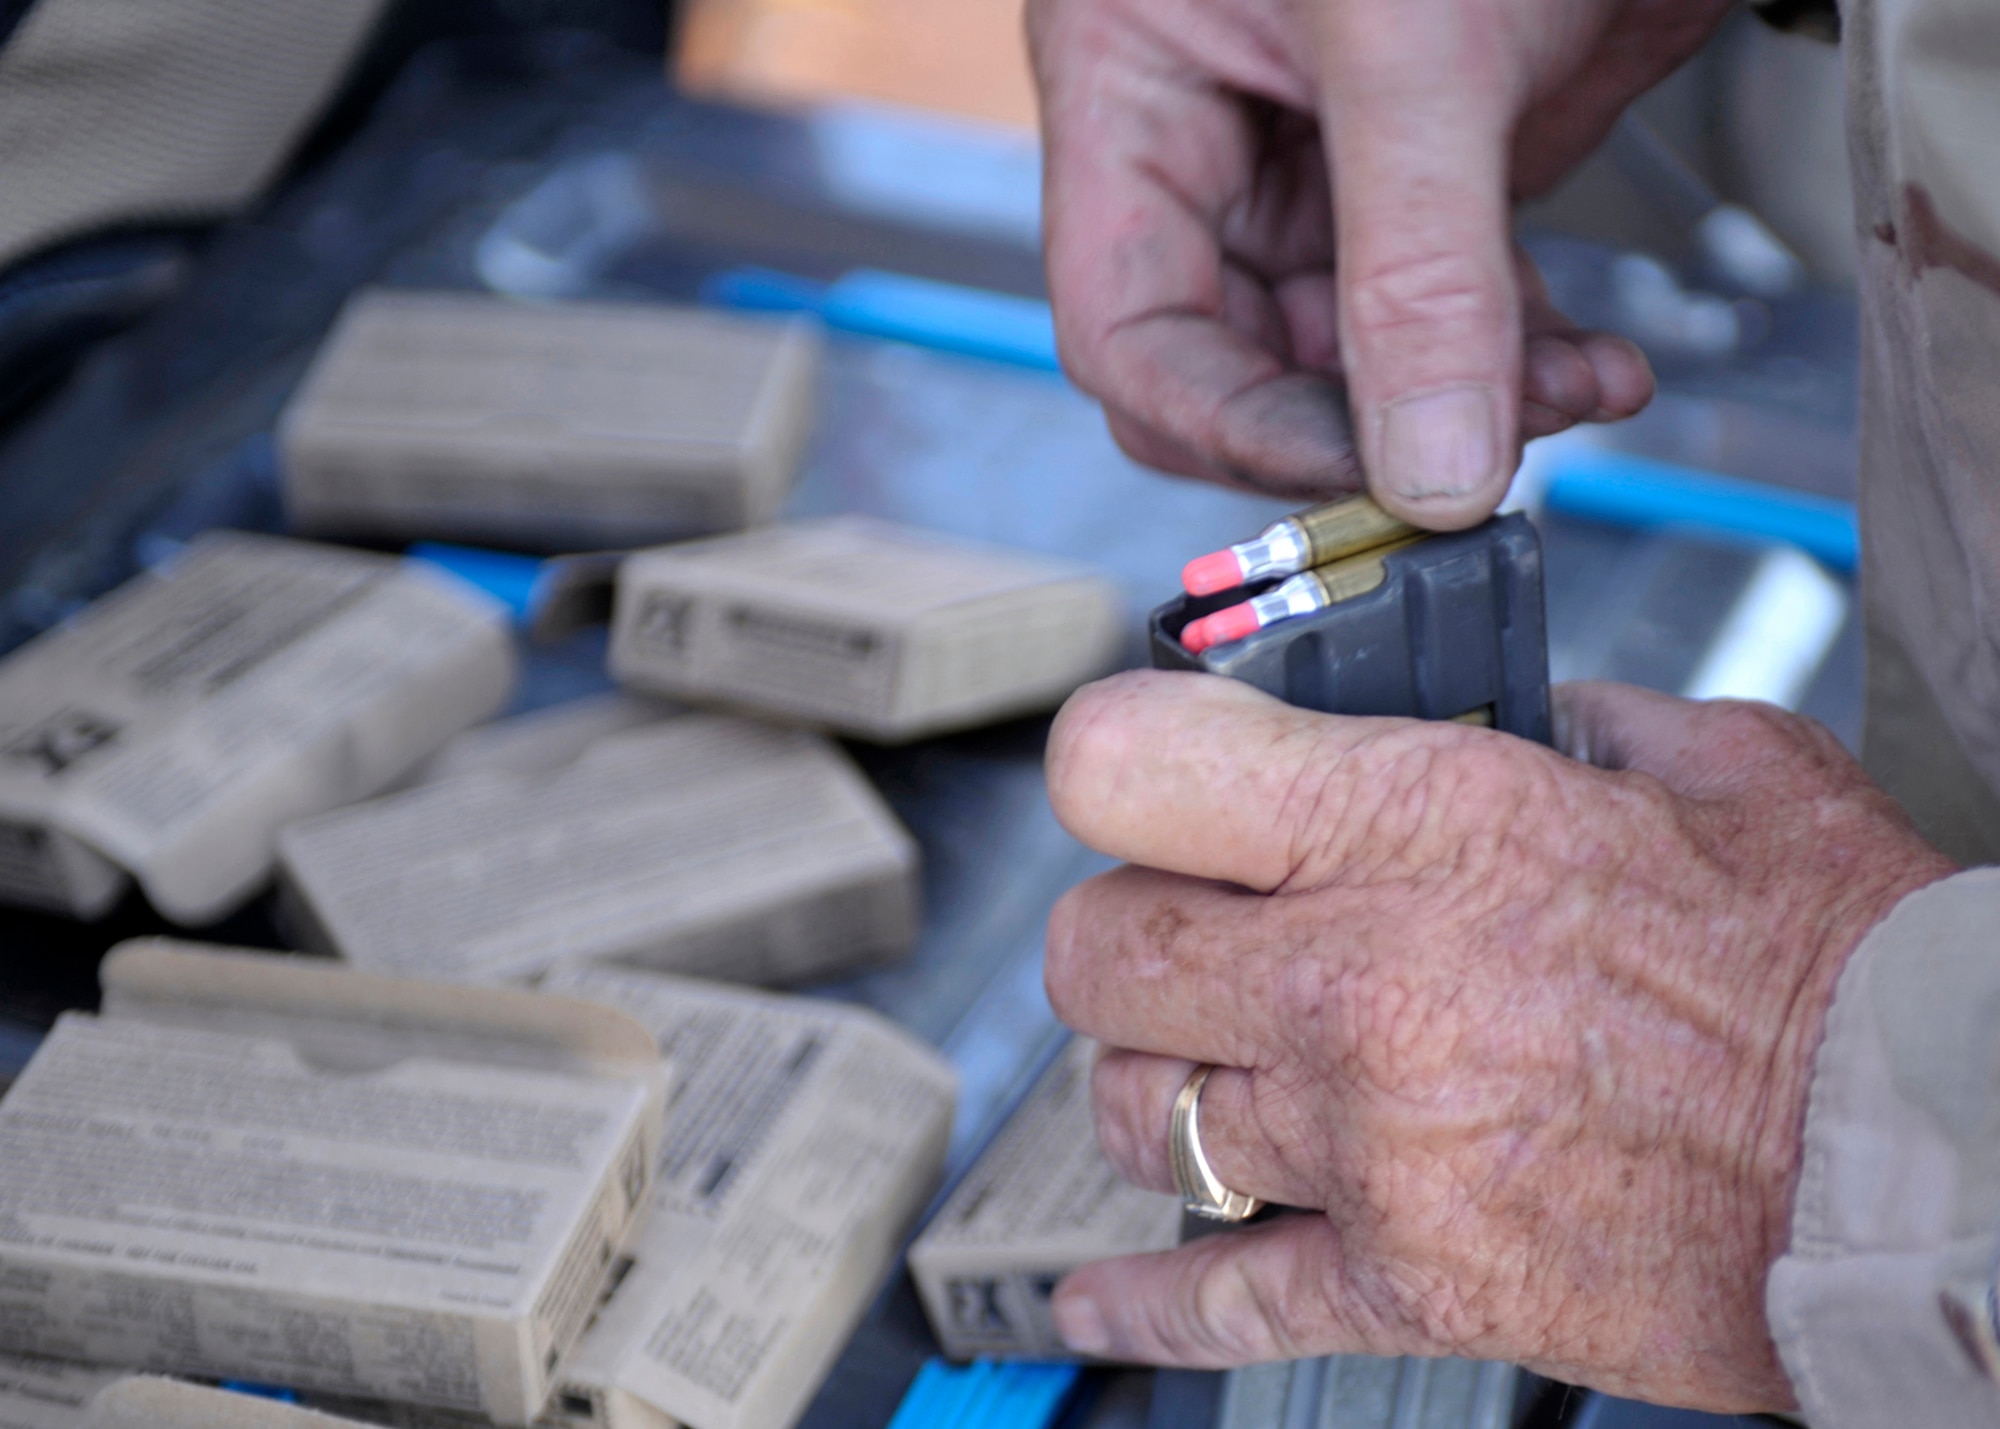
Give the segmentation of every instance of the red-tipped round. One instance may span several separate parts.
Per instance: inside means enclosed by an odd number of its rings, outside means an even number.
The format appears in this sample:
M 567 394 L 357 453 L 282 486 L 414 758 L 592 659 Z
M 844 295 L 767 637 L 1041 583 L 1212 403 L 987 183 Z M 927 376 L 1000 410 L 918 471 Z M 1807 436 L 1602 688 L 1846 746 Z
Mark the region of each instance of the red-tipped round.
M 1192 622 L 1183 629 L 1179 640 L 1187 649 L 1198 654 L 1213 646 L 1244 638 L 1262 627 L 1253 603 L 1246 601 Z
M 1243 584 L 1243 572 L 1234 550 L 1224 549 L 1197 558 L 1186 565 L 1183 572 L 1183 585 L 1187 593 L 1198 596 L 1205 596 L 1234 588 Z

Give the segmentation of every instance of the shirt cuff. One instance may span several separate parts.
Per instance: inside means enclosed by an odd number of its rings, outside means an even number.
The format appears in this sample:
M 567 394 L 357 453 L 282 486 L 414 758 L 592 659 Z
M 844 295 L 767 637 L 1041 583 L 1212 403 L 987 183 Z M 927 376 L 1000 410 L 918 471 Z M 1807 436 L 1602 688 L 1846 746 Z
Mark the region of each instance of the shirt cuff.
M 2000 868 L 1965 872 L 1909 894 L 1865 937 L 1841 974 L 1828 1015 L 1810 1089 L 1790 1247 L 1771 1269 L 1766 1309 L 1774 1340 L 1808 1422 L 1819 1429 L 1895 1424 L 1909 1428 L 2000 1423 L 2000 1306 L 1995 1293 L 1996 1259 L 2000 1259 Z

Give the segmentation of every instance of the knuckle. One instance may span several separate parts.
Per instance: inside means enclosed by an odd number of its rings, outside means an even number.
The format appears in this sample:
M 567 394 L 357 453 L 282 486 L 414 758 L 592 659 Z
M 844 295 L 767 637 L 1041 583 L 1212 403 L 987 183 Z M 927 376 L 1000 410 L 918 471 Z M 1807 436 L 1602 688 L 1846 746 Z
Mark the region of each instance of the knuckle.
M 1480 878 L 1522 871 L 1523 840 L 1560 825 L 1562 796 L 1556 767 L 1543 751 L 1522 742 L 1471 731 L 1453 730 L 1434 734 L 1438 744 L 1429 767 L 1429 781 L 1412 795 L 1422 800 L 1441 865 L 1435 872 L 1454 873 L 1467 892 L 1483 886 L 1498 891 L 1503 884 L 1482 885 Z
M 1370 1074 L 1369 1080 L 1379 1087 L 1398 1090 L 1407 1079 L 1406 1061 L 1413 1042 L 1412 1031 L 1421 1035 L 1422 1025 L 1429 1020 L 1419 1012 L 1422 1002 L 1417 990 L 1406 978 L 1392 974 L 1373 978 L 1363 993 L 1354 999 L 1359 1017 L 1357 1046 Z
M 1352 978 L 1340 999 L 1344 1013 L 1342 1074 L 1359 1090 L 1348 1116 L 1356 1160 L 1365 1165 L 1395 1145 L 1405 1109 L 1434 1103 L 1451 1076 L 1451 1064 L 1462 1043 L 1449 989 L 1443 993 L 1412 975 L 1376 969 Z
M 1146 1327 L 1147 1336 L 1159 1349 L 1164 1363 L 1210 1365 L 1228 1362 L 1218 1356 L 1215 1344 L 1197 1308 L 1177 1296 L 1141 1301 L 1134 1309 Z M 1197 1291 L 1189 1300 L 1199 1299 Z
M 1216 1337 L 1238 1361 L 1274 1358 L 1300 1358 L 1325 1353 L 1335 1346 L 1369 1353 L 1389 1348 L 1380 1321 L 1352 1298 L 1345 1236 L 1319 1236 L 1293 1244 L 1291 1263 L 1264 1276 L 1237 1271 L 1230 1283 L 1219 1288 L 1211 1321 Z
M 1501 739 L 1488 738 L 1462 731 L 1450 731 L 1441 736 L 1431 764 L 1436 774 L 1448 783 L 1453 809 L 1465 812 L 1482 821 L 1511 813 L 1530 787 L 1517 745 Z
M 1053 139 L 1049 163 L 1053 193 L 1044 218 L 1043 238 L 1058 357 L 1063 369 L 1080 388 L 1102 401 L 1114 401 L 1119 393 L 1119 307 L 1114 295 L 1121 285 L 1105 246 L 1104 221 L 1080 191 L 1096 182 L 1093 174 L 1074 159 L 1069 148 Z
M 1201 1340 L 1212 1354 L 1224 1361 L 1235 1363 L 1265 1358 L 1281 1324 L 1267 1312 L 1257 1285 L 1231 1265 L 1202 1279 L 1197 1285 L 1191 1317 L 1194 1322 L 1190 1338 Z
M 1355 751 L 1338 770 L 1330 760 L 1307 759 L 1280 806 L 1281 828 L 1290 829 L 1294 879 L 1323 878 L 1337 870 L 1346 881 L 1363 883 L 1380 876 L 1404 877 L 1421 869 L 1429 878 L 1466 870 L 1466 860 L 1491 861 L 1510 829 L 1525 825 L 1524 815 L 1545 799 L 1549 783 L 1532 752 L 1516 742 L 1449 725 L 1427 724 L 1396 728 Z
M 1266 1291 L 1235 1257 L 1219 1256 L 1208 1259 L 1181 1295 L 1165 1298 L 1152 1310 L 1156 1335 L 1175 1357 L 1187 1362 L 1221 1365 L 1242 1364 L 1270 1358 L 1293 1340 L 1278 1310 L 1267 1303 Z
M 1366 337 L 1388 337 L 1413 328 L 1428 334 L 1439 326 L 1469 330 L 1496 325 L 1505 317 L 1503 290 L 1486 264 L 1476 256 L 1461 251 L 1442 250 L 1408 255 L 1368 266 L 1348 276 L 1343 297 L 1355 332 Z
M 1810 757 L 1820 752 L 1811 732 L 1811 722 L 1778 707 L 1754 701 L 1720 700 L 1708 702 L 1704 710 L 1705 735 L 1713 744 L 1717 754 L 1745 763 L 1767 763 L 1791 758 Z
M 1294 891 L 1300 882 L 1311 879 L 1343 862 L 1342 855 L 1355 834 L 1365 834 L 1374 812 L 1365 759 L 1353 761 L 1330 732 L 1306 747 L 1274 810 L 1275 828 L 1284 832 L 1290 875 L 1277 891 Z M 1348 778 L 1348 771 L 1359 765 L 1363 770 L 1361 779 Z
M 1294 1071 L 1299 1078 L 1309 1077 L 1315 1067 L 1338 1057 L 1337 1029 L 1333 1024 L 1342 1000 L 1322 959 L 1312 955 L 1323 931 L 1315 926 L 1304 933 L 1307 941 L 1299 951 L 1305 955 L 1283 957 L 1274 972 L 1271 1002 L 1277 1013 L 1282 1044 L 1299 1049 L 1304 1055 Z M 1300 1089 L 1287 1075 L 1276 1075 L 1272 1082 L 1275 1091 L 1284 1095 Z

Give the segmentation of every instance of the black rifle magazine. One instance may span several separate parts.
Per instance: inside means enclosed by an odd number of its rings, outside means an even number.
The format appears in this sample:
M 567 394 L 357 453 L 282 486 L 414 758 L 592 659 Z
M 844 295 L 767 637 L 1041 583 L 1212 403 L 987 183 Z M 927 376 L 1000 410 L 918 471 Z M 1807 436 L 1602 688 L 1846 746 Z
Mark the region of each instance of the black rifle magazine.
M 1179 634 L 1191 621 L 1271 588 L 1274 582 L 1206 597 L 1183 596 L 1153 610 L 1148 625 L 1154 667 L 1201 671 L 1239 679 L 1296 706 L 1334 714 L 1472 720 L 1545 745 L 1552 742 L 1541 545 L 1531 522 L 1515 512 L 1467 531 L 1437 535 L 1384 556 L 1385 579 L 1379 587 L 1309 615 L 1292 618 L 1196 655 L 1180 643 Z

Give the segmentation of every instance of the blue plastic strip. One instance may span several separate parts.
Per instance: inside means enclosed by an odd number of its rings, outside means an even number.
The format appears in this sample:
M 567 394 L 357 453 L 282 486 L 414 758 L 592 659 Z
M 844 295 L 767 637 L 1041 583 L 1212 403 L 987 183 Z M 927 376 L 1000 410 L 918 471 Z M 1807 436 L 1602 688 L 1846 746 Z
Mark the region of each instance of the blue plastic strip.
M 890 1429 L 926 1429 L 939 1423 L 942 1411 L 955 1394 L 951 1384 L 952 1368 L 946 1361 L 934 1358 L 924 1363 L 890 1422 Z
M 1060 371 L 1052 314 L 1047 302 L 871 269 L 854 270 L 829 285 L 768 269 L 742 268 L 720 274 L 704 285 L 703 298 L 713 304 L 751 311 L 804 311 L 816 313 L 833 329 L 1050 372 Z
M 1057 1419 L 1080 1377 L 1081 1367 L 1075 1363 L 979 1361 L 957 1367 L 937 1357 L 925 1362 L 892 1419 L 888 1429 L 1045 1429 Z
M 540 558 L 478 548 L 431 542 L 413 544 L 406 553 L 410 559 L 423 562 L 478 587 L 507 607 L 517 624 L 527 624 L 538 596 L 544 563 Z
M 740 267 L 711 277 L 702 286 L 701 297 L 707 304 L 747 311 L 823 313 L 830 285 L 768 268 Z
M 299 1404 L 299 1396 L 296 1390 L 286 1387 L 239 1380 L 223 1380 L 218 1382 L 220 1388 L 233 1393 L 290 1404 Z
M 872 270 L 857 270 L 833 283 L 823 313 L 830 327 L 1047 371 L 1059 371 L 1053 318 L 1047 302 Z
M 1858 517 L 1852 503 L 1618 453 L 1579 446 L 1550 454 L 1545 506 L 1558 513 L 1641 529 L 1681 529 L 1726 540 L 1792 543 L 1838 571 L 1853 572 L 1859 563 Z
M 978 1429 L 978 1426 L 1006 1423 L 996 1417 L 996 1409 L 1001 1405 L 1004 1367 L 990 1362 L 979 1362 L 965 1368 L 956 1383 L 957 1393 L 955 1401 L 946 1403 L 946 1414 L 933 1421 L 938 1429 Z

